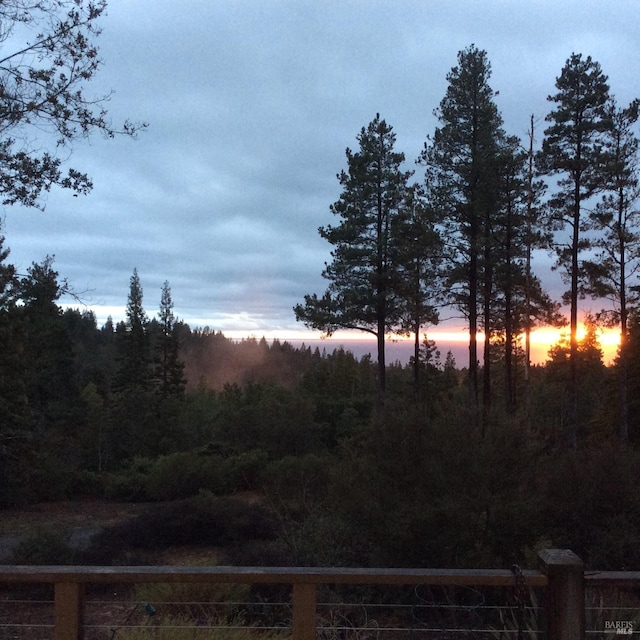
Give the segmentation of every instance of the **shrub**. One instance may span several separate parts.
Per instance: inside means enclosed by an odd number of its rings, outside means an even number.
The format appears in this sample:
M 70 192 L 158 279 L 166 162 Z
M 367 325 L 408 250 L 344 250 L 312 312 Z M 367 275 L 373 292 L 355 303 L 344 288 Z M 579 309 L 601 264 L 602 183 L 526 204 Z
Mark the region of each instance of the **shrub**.
M 107 479 L 105 485 L 105 497 L 112 500 L 145 501 L 148 499 L 147 493 L 146 478 L 152 463 L 149 459 L 143 458 L 135 458 L 127 468 L 112 474 Z
M 199 455 L 195 452 L 177 452 L 172 454 L 161 456 L 151 467 L 145 481 L 147 494 L 152 500 L 174 500 L 196 495 L 201 488 L 216 493 L 222 493 L 223 487 L 220 469 L 222 462 L 222 458 L 218 456 Z
M 60 565 L 73 564 L 75 560 L 75 552 L 69 543 L 66 534 L 39 528 L 22 539 L 10 558 L 9 564 L 24 565 Z
M 251 490 L 257 486 L 261 486 L 263 481 L 264 472 L 268 464 L 268 453 L 263 449 L 251 449 L 251 450 L 226 457 L 221 467 L 222 477 L 226 491 L 230 492 L 235 491 Z
M 146 493 L 150 499 L 159 501 L 176 500 L 197 495 L 199 491 L 204 490 L 220 495 L 227 494 L 236 491 L 247 490 L 260 483 L 261 473 L 267 463 L 267 453 L 261 449 L 229 455 L 214 451 L 210 447 L 206 449 L 174 453 L 159 457 L 150 468 L 145 481 Z
M 236 499 L 215 497 L 209 492 L 201 492 L 198 496 L 166 504 L 155 505 L 142 514 L 133 519 L 105 529 L 95 536 L 86 556 L 87 564 L 109 564 L 120 561 L 124 553 L 134 550 L 158 550 L 180 545 L 236 546 L 252 540 L 270 538 L 273 530 L 269 512 L 257 505 L 251 505 Z
M 68 492 L 70 496 L 80 496 L 101 497 L 105 495 L 105 476 L 97 472 L 89 470 L 78 470 L 70 474 Z

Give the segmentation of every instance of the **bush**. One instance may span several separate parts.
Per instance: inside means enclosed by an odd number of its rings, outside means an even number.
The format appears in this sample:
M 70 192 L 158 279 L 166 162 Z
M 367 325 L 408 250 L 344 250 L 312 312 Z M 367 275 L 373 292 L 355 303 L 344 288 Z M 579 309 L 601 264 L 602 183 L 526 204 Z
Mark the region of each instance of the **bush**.
M 11 556 L 9 563 L 19 565 L 66 565 L 75 563 L 75 553 L 65 534 L 44 529 L 37 529 L 22 540 Z
M 173 453 L 158 458 L 150 468 L 145 480 L 146 494 L 150 499 L 160 501 L 175 500 L 194 496 L 203 490 L 219 495 L 250 489 L 259 483 L 262 471 L 267 463 L 267 453 L 262 450 L 253 450 L 232 455 L 223 455 L 208 448 L 203 450 Z
M 251 450 L 226 457 L 221 467 L 222 477 L 227 492 L 237 491 L 250 490 L 262 485 L 264 473 L 268 463 L 268 455 L 266 451 L 262 449 L 251 449 Z
M 105 483 L 105 496 L 107 499 L 132 501 L 146 501 L 148 498 L 147 493 L 146 478 L 152 463 L 149 459 L 143 458 L 135 458 L 126 469 L 109 475 Z
M 552 457 L 547 461 L 548 469 L 544 476 L 546 484 L 545 515 L 549 533 L 554 545 L 560 548 L 569 548 L 582 558 L 588 568 L 596 570 L 639 570 L 640 565 L 640 495 L 637 489 L 640 479 L 640 454 L 634 450 L 621 451 L 613 444 Z
M 78 496 L 101 497 L 105 496 L 105 476 L 97 472 L 84 469 L 86 470 L 78 470 L 70 474 L 68 492 L 70 496 Z
M 202 489 L 218 493 L 223 493 L 223 484 L 220 468 L 223 460 L 218 456 L 200 455 L 195 452 L 179 452 L 159 457 L 150 468 L 146 481 L 146 492 L 151 499 L 160 501 L 184 498 L 195 495 Z
M 133 550 L 158 550 L 180 545 L 236 546 L 251 541 L 271 538 L 273 529 L 269 513 L 262 507 L 248 504 L 237 499 L 216 497 L 208 492 L 201 492 L 198 496 L 166 504 L 157 505 L 131 520 L 105 529 L 95 536 L 85 558 L 88 564 L 109 564 L 120 562 L 125 554 Z

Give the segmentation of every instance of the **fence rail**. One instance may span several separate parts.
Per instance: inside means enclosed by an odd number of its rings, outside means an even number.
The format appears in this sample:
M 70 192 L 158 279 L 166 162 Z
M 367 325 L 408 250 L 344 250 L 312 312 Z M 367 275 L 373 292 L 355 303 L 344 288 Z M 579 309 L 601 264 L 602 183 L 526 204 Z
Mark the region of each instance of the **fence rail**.
M 85 586 L 89 585 L 110 584 L 173 583 L 219 583 L 287 585 L 292 586 L 292 635 L 295 640 L 315 640 L 317 636 L 317 588 L 322 585 L 363 585 L 394 586 L 407 585 L 485 587 L 513 588 L 517 583 L 513 571 L 492 569 L 474 570 L 430 569 L 313 568 L 301 567 L 285 568 L 233 567 L 90 567 L 68 566 L 0 566 L 0 584 L 49 584 L 54 586 L 54 640 L 82 640 L 83 634 Z M 585 637 L 585 582 L 592 586 L 631 585 L 640 578 L 638 572 L 584 572 L 581 560 L 570 551 L 553 549 L 540 552 L 540 570 L 529 570 L 521 572 L 526 586 L 543 589 L 545 628 L 547 640 L 578 640 Z

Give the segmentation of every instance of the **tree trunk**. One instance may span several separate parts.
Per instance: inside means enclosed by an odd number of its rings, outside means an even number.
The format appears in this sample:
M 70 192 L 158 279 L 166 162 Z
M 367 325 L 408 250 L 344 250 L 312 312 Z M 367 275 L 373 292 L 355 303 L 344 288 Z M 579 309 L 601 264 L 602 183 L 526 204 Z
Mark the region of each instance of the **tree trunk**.
M 482 418 L 482 437 L 486 434 L 492 402 L 491 384 L 492 386 L 491 348 L 492 322 L 491 316 L 493 283 L 493 267 L 491 253 L 491 239 L 490 214 L 488 209 L 485 213 L 484 226 L 484 246 L 483 257 L 484 261 L 483 292 L 483 313 L 484 335 L 483 358 L 483 395 Z
M 620 340 L 619 363 L 619 393 L 620 411 L 619 434 L 619 442 L 621 448 L 626 449 L 628 445 L 628 364 L 626 340 L 626 329 L 621 331 Z
M 471 406 L 474 410 L 474 414 L 477 414 L 478 404 L 478 360 L 477 345 L 478 323 L 478 266 L 477 243 L 476 224 L 472 221 L 472 236 L 470 240 L 469 285 L 469 369 L 468 373 L 469 383 L 469 397 Z
M 525 402 L 529 408 L 530 392 L 531 348 L 531 304 L 532 260 L 532 227 L 533 205 L 533 188 L 534 168 L 533 164 L 534 158 L 533 150 L 534 136 L 534 115 L 532 113 L 530 120 L 527 183 L 527 207 L 526 230 L 526 260 L 525 283 L 525 355 L 524 367 L 525 393 Z M 528 409 L 526 414 L 529 415 Z
M 511 263 L 512 245 L 511 239 L 512 231 L 511 202 L 508 202 L 505 256 L 506 269 L 505 280 L 505 315 L 504 319 L 505 325 L 505 347 L 504 351 L 505 363 L 505 403 L 506 409 L 509 414 L 513 413 L 515 403 L 514 390 L 515 386 L 513 378 L 513 325 Z
M 578 286 L 580 213 L 580 180 L 576 177 L 574 194 L 573 231 L 571 254 L 571 279 L 570 302 L 570 357 L 568 423 L 567 428 L 567 442 L 570 448 L 577 449 L 578 414 Z
M 377 346 L 378 368 L 378 403 L 380 408 L 385 407 L 386 395 L 386 373 L 385 350 L 385 341 L 384 322 L 379 322 L 378 325 Z
M 624 194 L 622 188 L 619 194 L 618 207 L 619 250 L 620 258 L 620 339 L 618 369 L 619 367 L 619 443 L 621 448 L 625 449 L 628 445 L 628 365 L 626 344 L 627 340 L 627 329 L 628 315 L 626 295 L 626 240 L 622 232 L 626 225 L 623 225 L 624 213 Z
M 414 347 L 413 370 L 414 398 L 416 405 L 419 403 L 420 399 L 420 322 L 416 320 L 414 328 Z M 425 366 L 428 367 L 428 360 Z

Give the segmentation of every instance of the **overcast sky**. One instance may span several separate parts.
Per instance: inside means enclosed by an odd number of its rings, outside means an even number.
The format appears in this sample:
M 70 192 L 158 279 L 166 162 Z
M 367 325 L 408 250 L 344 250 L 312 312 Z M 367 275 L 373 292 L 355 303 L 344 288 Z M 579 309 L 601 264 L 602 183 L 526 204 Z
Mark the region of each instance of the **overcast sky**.
M 63 191 L 50 193 L 44 211 L 5 207 L 4 232 L 13 263 L 23 269 L 52 253 L 60 276 L 66 278 L 103 321 L 109 313 L 122 320 L 134 266 L 140 273 L 147 314 L 156 315 L 163 281 L 170 282 L 177 316 L 193 326 L 259 335 L 300 330 L 291 308 L 308 293 L 323 293 L 327 285 L 320 275 L 331 248 L 317 233 L 318 226 L 333 223 L 329 207 L 341 194 L 336 175 L 345 165 L 345 148 L 357 146 L 356 136 L 379 112 L 397 133 L 397 150 L 405 152 L 409 169 L 436 125 L 433 113 L 445 93 L 447 76 L 459 51 L 472 43 L 487 51 L 493 72 L 491 83 L 508 132 L 526 138 L 531 113 L 542 120 L 551 107 L 546 99 L 572 51 L 599 60 L 621 105 L 640 95 L 640 2 L 636 0 L 424 0 L 418 1 L 328 0 L 111 0 L 99 44 L 104 66 L 89 88 L 97 94 L 113 89 L 109 110 L 114 124 L 126 118 L 150 122 L 136 142 L 125 138 L 106 141 L 98 137 L 76 146 L 71 164 L 90 173 L 95 185 L 90 196 L 75 198 Z

